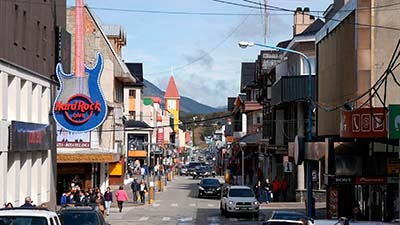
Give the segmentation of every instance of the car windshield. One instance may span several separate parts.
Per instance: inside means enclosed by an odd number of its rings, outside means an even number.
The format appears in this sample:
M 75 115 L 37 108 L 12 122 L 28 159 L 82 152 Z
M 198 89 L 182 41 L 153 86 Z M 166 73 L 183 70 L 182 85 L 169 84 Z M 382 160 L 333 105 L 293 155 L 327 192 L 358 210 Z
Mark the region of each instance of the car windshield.
M 218 185 L 220 184 L 218 180 L 214 179 L 205 179 L 200 183 L 203 185 Z
M 0 216 L 0 225 L 47 225 L 47 221 L 45 217 L 41 217 L 25 216 Z
M 67 212 L 61 214 L 60 218 L 63 225 L 74 225 L 78 224 L 83 225 L 99 225 L 99 221 L 97 217 L 96 213 L 92 212 L 93 213 L 72 212 Z
M 231 189 L 229 193 L 229 196 L 232 197 L 254 197 L 254 196 L 253 192 L 249 189 Z

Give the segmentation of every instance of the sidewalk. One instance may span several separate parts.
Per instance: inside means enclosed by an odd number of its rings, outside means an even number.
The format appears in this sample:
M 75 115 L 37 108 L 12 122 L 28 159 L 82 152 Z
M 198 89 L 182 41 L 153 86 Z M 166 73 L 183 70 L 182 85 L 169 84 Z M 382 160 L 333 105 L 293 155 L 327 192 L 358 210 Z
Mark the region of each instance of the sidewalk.
M 305 203 L 303 202 L 271 202 L 268 204 L 264 204 L 266 203 L 261 204 L 261 208 L 266 209 L 270 208 L 273 209 L 305 209 Z M 326 203 L 324 202 L 316 202 L 315 208 L 318 209 L 322 209 L 326 208 Z

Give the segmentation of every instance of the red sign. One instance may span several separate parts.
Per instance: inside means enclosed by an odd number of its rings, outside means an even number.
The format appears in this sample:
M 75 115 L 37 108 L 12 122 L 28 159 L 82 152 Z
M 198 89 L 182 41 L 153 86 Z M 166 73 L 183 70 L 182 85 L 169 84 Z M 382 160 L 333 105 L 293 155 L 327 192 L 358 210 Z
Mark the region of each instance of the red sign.
M 87 122 L 93 114 L 95 112 L 99 112 L 101 111 L 100 106 L 101 108 L 99 101 L 96 101 L 94 104 L 88 96 L 80 94 L 77 94 L 69 98 L 66 104 L 61 101 L 57 101 L 55 104 L 54 111 L 57 112 L 59 111 L 64 112 L 65 116 L 72 122 L 76 124 L 81 124 Z
M 185 134 L 185 142 L 188 143 L 191 141 L 191 132 L 190 131 L 186 131 Z
M 157 144 L 164 144 L 164 128 L 158 128 L 157 131 Z
M 356 180 L 356 184 L 386 184 L 387 182 L 387 177 L 357 177 Z
M 347 138 L 364 138 L 387 137 L 388 128 L 387 127 L 388 115 L 387 111 L 383 108 L 363 108 L 348 112 L 341 112 L 340 136 Z

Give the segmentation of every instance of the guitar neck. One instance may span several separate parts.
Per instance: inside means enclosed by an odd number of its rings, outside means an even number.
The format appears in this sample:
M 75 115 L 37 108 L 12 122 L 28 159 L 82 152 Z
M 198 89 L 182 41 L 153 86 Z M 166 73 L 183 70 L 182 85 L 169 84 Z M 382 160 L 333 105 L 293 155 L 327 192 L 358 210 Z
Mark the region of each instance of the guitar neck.
M 85 43 L 84 34 L 84 28 L 83 30 L 84 24 L 83 25 L 84 18 L 83 14 L 84 6 L 84 0 L 76 0 L 75 19 L 75 72 L 75 77 L 84 77 L 84 53 L 85 55 L 84 46 L 84 41 Z

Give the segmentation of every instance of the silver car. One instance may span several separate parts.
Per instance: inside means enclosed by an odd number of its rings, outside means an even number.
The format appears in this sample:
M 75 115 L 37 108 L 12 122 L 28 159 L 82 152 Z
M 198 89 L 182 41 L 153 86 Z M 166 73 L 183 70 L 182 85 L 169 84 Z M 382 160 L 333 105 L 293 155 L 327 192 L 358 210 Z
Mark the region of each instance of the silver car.
M 221 214 L 224 215 L 236 213 L 241 213 L 252 214 L 256 217 L 260 216 L 259 215 L 259 203 L 256 199 L 254 193 L 252 189 L 246 186 L 231 186 L 224 189 L 222 195 L 220 206 Z

